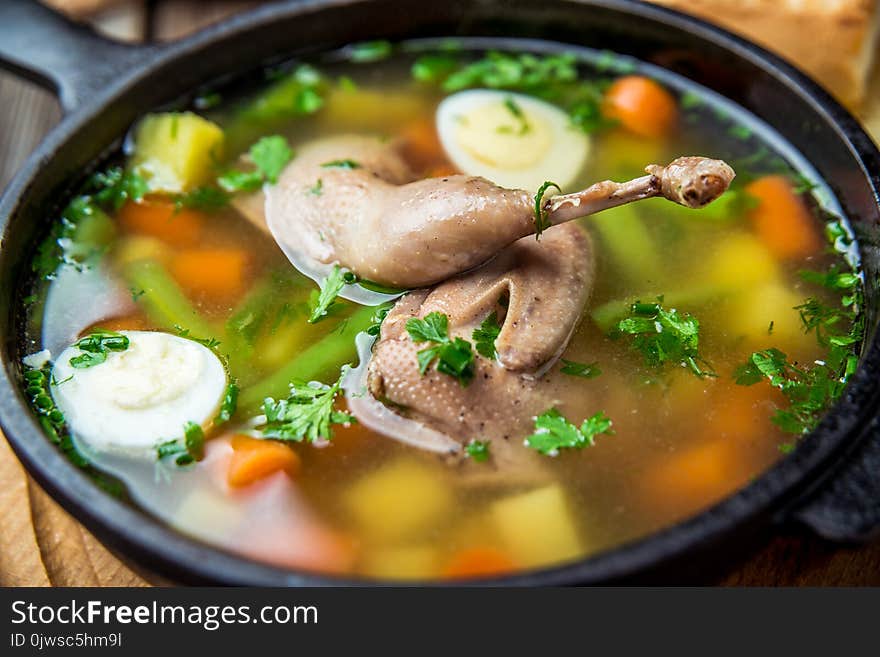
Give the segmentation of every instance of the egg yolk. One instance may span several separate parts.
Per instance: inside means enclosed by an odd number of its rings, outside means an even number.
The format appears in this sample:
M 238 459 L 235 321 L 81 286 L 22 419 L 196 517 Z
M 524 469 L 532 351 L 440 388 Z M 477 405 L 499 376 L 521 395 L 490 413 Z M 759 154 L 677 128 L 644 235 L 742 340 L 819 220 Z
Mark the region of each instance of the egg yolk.
M 552 132 L 545 121 L 519 107 L 513 108 L 503 102 L 490 102 L 456 118 L 457 126 L 455 137 L 459 145 L 475 159 L 489 166 L 505 170 L 528 169 L 543 160 L 552 145 Z

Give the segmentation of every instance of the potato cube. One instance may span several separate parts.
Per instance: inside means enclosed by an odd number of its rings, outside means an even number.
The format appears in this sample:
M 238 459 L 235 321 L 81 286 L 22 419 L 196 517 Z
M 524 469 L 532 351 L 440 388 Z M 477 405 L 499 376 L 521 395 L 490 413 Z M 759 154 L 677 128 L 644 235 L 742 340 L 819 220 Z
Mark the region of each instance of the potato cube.
M 372 539 L 385 540 L 406 539 L 420 534 L 435 526 L 452 511 L 453 495 L 437 470 L 413 460 L 406 459 L 395 461 L 355 482 L 345 495 L 344 503 L 348 511 L 365 534 Z
M 177 113 L 148 114 L 136 128 L 132 165 L 135 171 L 146 179 L 150 190 L 173 193 L 184 192 L 209 182 L 214 174 L 214 164 L 222 155 L 224 135 L 220 127 L 210 121 L 190 112 Z
M 584 550 L 576 529 L 574 520 L 568 508 L 564 493 L 559 485 L 556 484 L 514 495 L 495 502 L 491 510 L 492 521 L 515 562 L 522 567 L 533 567 L 575 559 L 583 554 Z

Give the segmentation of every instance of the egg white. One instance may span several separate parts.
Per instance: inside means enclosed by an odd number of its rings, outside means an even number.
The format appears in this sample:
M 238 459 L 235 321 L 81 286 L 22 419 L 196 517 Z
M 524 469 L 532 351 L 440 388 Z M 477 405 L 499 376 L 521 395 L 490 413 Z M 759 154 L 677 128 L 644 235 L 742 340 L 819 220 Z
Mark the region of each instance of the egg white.
M 72 345 L 59 355 L 53 367 L 51 392 L 57 406 L 63 413 L 72 433 L 95 450 L 154 456 L 157 444 L 182 437 L 185 423 L 192 421 L 205 427 L 216 414 L 226 390 L 227 376 L 223 364 L 211 350 L 197 342 L 163 332 L 141 331 L 120 331 L 130 339 L 128 350 L 109 353 L 105 362 L 83 369 L 71 367 L 70 359 L 83 353 Z
M 564 189 L 577 178 L 584 168 L 590 149 L 590 140 L 582 131 L 572 126 L 568 114 L 554 105 L 526 95 L 494 90 L 476 89 L 456 93 L 446 98 L 439 104 L 436 114 L 437 131 L 442 145 L 452 163 L 465 174 L 485 177 L 503 187 L 536 190 L 545 181 L 553 181 Z

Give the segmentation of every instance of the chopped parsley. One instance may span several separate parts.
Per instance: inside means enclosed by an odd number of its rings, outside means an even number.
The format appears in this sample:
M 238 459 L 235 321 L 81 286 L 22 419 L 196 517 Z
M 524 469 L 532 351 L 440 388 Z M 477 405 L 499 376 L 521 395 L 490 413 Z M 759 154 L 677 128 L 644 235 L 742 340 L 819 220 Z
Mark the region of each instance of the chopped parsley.
M 60 265 L 67 264 L 82 270 L 91 258 L 104 252 L 112 239 L 115 229 L 114 224 L 104 211 L 116 212 L 127 200 L 140 200 L 147 191 L 147 185 L 143 178 L 120 167 L 111 167 L 105 171 L 93 174 L 83 186 L 82 193 L 71 200 L 61 213 L 60 221 L 53 222 L 48 235 L 38 246 L 32 265 L 33 270 L 39 278 L 47 280 L 53 278 Z
M 475 462 L 479 463 L 488 462 L 490 455 L 490 445 L 489 441 L 482 441 L 473 439 L 466 445 L 465 450 L 466 455 L 471 458 Z
M 217 210 L 228 205 L 230 198 L 229 193 L 222 189 L 215 187 L 210 187 L 206 186 L 195 188 L 188 192 L 173 195 L 172 198 L 174 202 L 176 212 L 186 208 L 207 211 Z
M 303 64 L 290 71 L 274 69 L 266 71 L 266 78 L 275 81 L 272 85 L 240 109 L 235 116 L 235 121 L 227 130 L 227 134 L 242 130 L 244 124 L 256 125 L 274 125 L 287 118 L 312 114 L 320 110 L 324 103 L 322 93 L 325 85 L 321 73 L 311 65 Z
M 140 200 L 148 191 L 148 184 L 140 175 L 117 166 L 111 168 L 106 171 L 93 174 L 86 184 L 85 190 L 100 207 L 118 211 L 127 200 Z
M 781 390 L 788 403 L 788 408 L 776 410 L 771 420 L 783 431 L 798 435 L 807 433 L 816 427 L 829 406 L 840 397 L 849 379 L 856 369 L 858 360 L 857 353 L 864 334 L 864 318 L 861 312 L 862 300 L 861 280 L 857 273 L 841 271 L 838 266 L 832 265 L 827 272 L 801 271 L 803 280 L 826 287 L 840 295 L 840 305 L 835 307 L 827 305 L 815 297 L 810 297 L 794 309 L 799 311 L 805 333 L 813 333 L 821 346 L 828 350 L 825 358 L 809 364 L 790 363 L 786 354 L 774 347 L 752 353 L 745 364 L 735 371 L 736 384 L 753 385 L 763 380 Z M 795 445 L 788 443 L 779 446 L 782 451 L 791 451 Z
M 370 63 L 387 59 L 392 54 L 393 48 L 392 44 L 388 41 L 384 40 L 378 40 L 374 41 L 366 42 L 351 45 L 348 48 L 348 57 L 350 61 L 357 63 Z
M 25 392 L 30 405 L 37 417 L 39 423 L 51 442 L 60 448 L 67 458 L 78 467 L 88 467 L 88 462 L 85 458 L 76 448 L 69 433 L 63 413 L 56 406 L 50 392 L 50 367 L 47 363 L 42 369 L 28 369 L 23 373 Z
M 524 440 L 527 446 L 545 455 L 554 456 L 558 455 L 560 449 L 567 448 L 581 449 L 586 446 L 593 446 L 595 442 L 595 437 L 600 434 L 611 434 L 612 421 L 603 412 L 599 412 L 583 421 L 580 427 L 570 423 L 556 408 L 552 408 L 535 418 L 536 431 Z
M 501 325 L 498 323 L 497 314 L 494 310 L 490 315 L 486 317 L 479 327 L 473 331 L 472 338 L 476 351 L 481 355 L 493 361 L 497 356 L 495 342 L 501 331 Z
M 573 361 L 562 359 L 563 366 L 560 369 L 561 373 L 572 376 L 575 376 L 588 379 L 598 377 L 602 372 L 597 362 L 586 364 L 580 363 Z
M 376 310 L 371 318 L 371 324 L 366 330 L 367 335 L 378 336 L 381 330 L 381 326 L 393 306 L 393 303 L 384 303 L 377 307 Z
M 457 379 L 462 386 L 467 386 L 473 379 L 475 372 L 473 351 L 470 343 L 462 338 L 451 339 L 448 335 L 448 316 L 438 312 L 431 312 L 424 319 L 412 318 L 407 321 L 406 329 L 414 343 L 430 342 L 434 344 L 416 353 L 420 372 L 423 376 L 430 365 L 436 361 L 436 370 Z
M 444 79 L 443 88 L 447 93 L 473 87 L 517 90 L 540 96 L 548 95 L 557 87 L 578 82 L 578 71 L 574 55 L 568 54 L 551 55 L 542 57 L 527 53 L 515 54 L 496 51 L 490 51 L 482 58 L 464 65 Z
M 345 366 L 336 382 L 331 385 L 314 382 L 295 382 L 290 384 L 290 395 L 285 399 L 276 401 L 270 397 L 265 400 L 263 406 L 266 422 L 262 429 L 263 436 L 280 440 L 300 442 L 315 442 L 321 439 L 328 440 L 332 439 L 331 425 L 352 423 L 354 419 L 349 413 L 335 410 L 334 405 L 341 388 L 342 382 L 347 366 Z
M 714 376 L 713 371 L 701 369 L 700 364 L 706 364 L 698 353 L 699 337 L 699 321 L 694 317 L 686 313 L 680 313 L 675 309 L 666 309 L 662 307 L 662 296 L 657 303 L 647 303 L 637 302 L 631 305 L 630 316 L 620 321 L 617 327 L 617 333 L 632 336 L 632 347 L 643 355 L 645 364 L 652 367 L 659 367 L 668 362 L 678 363 L 686 367 L 699 377 Z
M 411 73 L 413 78 L 421 82 L 432 83 L 440 83 L 459 66 L 458 60 L 452 56 L 440 54 L 429 54 L 423 55 L 416 59 L 411 68 Z
M 160 443 L 157 447 L 157 458 L 161 460 L 167 458 L 172 458 L 177 466 L 183 466 L 190 465 L 200 458 L 203 452 L 205 437 L 201 426 L 195 422 L 189 421 L 184 425 L 184 436 L 182 441 L 177 439 Z
M 416 60 L 411 73 L 417 80 L 441 84 L 444 91 L 453 92 L 468 88 L 484 88 L 516 91 L 537 97 L 556 104 L 568 113 L 572 125 L 588 133 L 612 126 L 616 123 L 604 117 L 601 108 L 604 92 L 610 82 L 607 78 L 592 80 L 580 80 L 576 56 L 570 53 L 542 56 L 529 53 L 510 53 L 491 51 L 482 58 L 468 63 L 460 63 L 450 56 L 441 54 L 425 55 Z
M 338 168 L 352 170 L 361 168 L 361 164 L 351 159 L 340 159 L 326 162 L 320 165 L 323 168 Z
M 561 188 L 555 183 L 551 181 L 545 181 L 538 189 L 534 197 L 535 232 L 536 240 L 539 240 L 543 231 L 550 227 L 551 224 L 547 218 L 546 212 L 543 207 L 543 199 L 547 190 L 552 187 L 561 192 Z
M 179 336 L 186 339 L 196 342 L 212 350 L 216 350 L 222 342 L 213 337 L 201 338 L 191 335 L 190 330 L 178 324 L 174 324 L 173 327 Z
M 244 171 L 232 169 L 221 175 L 218 179 L 218 183 L 226 192 L 252 192 L 258 190 L 264 183 L 275 184 L 280 174 L 293 156 L 293 152 L 284 137 L 278 135 L 262 137 L 249 149 L 249 156 L 254 165 L 255 169 L 250 171 Z
M 229 421 L 234 415 L 237 409 L 237 402 L 240 389 L 237 382 L 234 378 L 227 386 L 220 408 L 217 415 L 214 420 L 214 424 L 221 424 Z
M 116 332 L 98 329 L 78 340 L 73 346 L 81 351 L 80 355 L 70 358 L 69 362 L 70 366 L 79 369 L 85 369 L 105 362 L 111 351 L 118 352 L 125 351 L 131 345 L 128 337 Z
M 357 282 L 357 277 L 351 272 L 344 270 L 338 265 L 334 265 L 329 275 L 325 278 L 320 287 L 320 291 L 316 291 L 310 301 L 310 314 L 308 322 L 314 324 L 326 318 L 338 304 L 336 300 L 343 287 Z
M 525 114 L 519 104 L 511 97 L 507 97 L 504 101 L 504 106 L 517 121 L 519 125 L 515 127 L 505 125 L 500 127 L 496 130 L 500 133 L 515 134 L 521 136 L 527 134 L 531 129 Z
M 800 367 L 796 364 L 789 362 L 786 354 L 774 348 L 753 353 L 745 364 L 738 368 L 735 374 L 737 384 L 749 386 L 766 379 L 773 386 L 782 391 L 789 404 L 788 408 L 775 410 L 772 420 L 779 428 L 788 433 L 799 434 L 807 433 L 817 425 L 830 403 L 838 398 L 846 384 L 847 377 L 839 374 L 834 363 L 819 361 L 810 367 Z
M 319 196 L 323 195 L 323 180 L 319 178 L 314 185 L 308 188 L 308 193 L 312 195 Z

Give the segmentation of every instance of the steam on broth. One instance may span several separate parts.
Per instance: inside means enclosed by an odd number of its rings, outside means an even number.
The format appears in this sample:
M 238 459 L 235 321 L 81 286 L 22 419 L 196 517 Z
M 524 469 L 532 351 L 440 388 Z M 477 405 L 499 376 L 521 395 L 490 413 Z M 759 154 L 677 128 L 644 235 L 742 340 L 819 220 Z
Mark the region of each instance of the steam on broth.
M 606 53 L 578 50 L 578 54 L 495 52 L 414 42 L 363 44 L 267 72 L 265 82 L 208 91 L 171 111 L 148 114 L 133 129 L 115 166 L 102 169 L 69 205 L 36 255 L 24 386 L 49 437 L 105 484 L 121 483 L 120 494 L 183 533 L 269 563 L 324 572 L 371 577 L 428 579 L 496 575 L 563 563 L 618 546 L 696 513 L 747 483 L 792 449 L 842 391 L 860 345 L 860 284 L 853 240 L 830 192 L 798 154 L 758 120 L 713 93 L 650 65 Z M 529 221 L 548 222 L 540 242 L 529 236 L 483 266 L 488 257 L 428 280 L 419 279 L 449 262 L 432 251 L 411 255 L 405 270 L 418 284 L 314 256 L 343 238 L 311 230 L 343 184 L 362 191 L 371 183 L 365 172 L 395 164 L 383 154 L 390 148 L 416 179 L 456 180 L 461 172 L 527 192 Z M 726 194 L 698 211 L 654 197 L 550 228 L 564 193 L 587 205 L 592 182 L 608 179 L 655 185 L 671 168 L 646 178 L 644 168 L 691 153 L 730 162 L 737 174 Z M 478 291 L 501 280 L 499 295 L 467 322 L 459 316 Z M 438 411 L 440 391 L 469 411 L 452 422 Z M 527 345 L 504 327 L 519 317 L 535 329 Z M 321 208 L 298 224 L 278 220 L 272 207 L 288 213 Z M 518 370 L 509 362 L 533 357 L 533 367 Z M 530 294 L 532 315 L 522 312 L 520 294 Z

